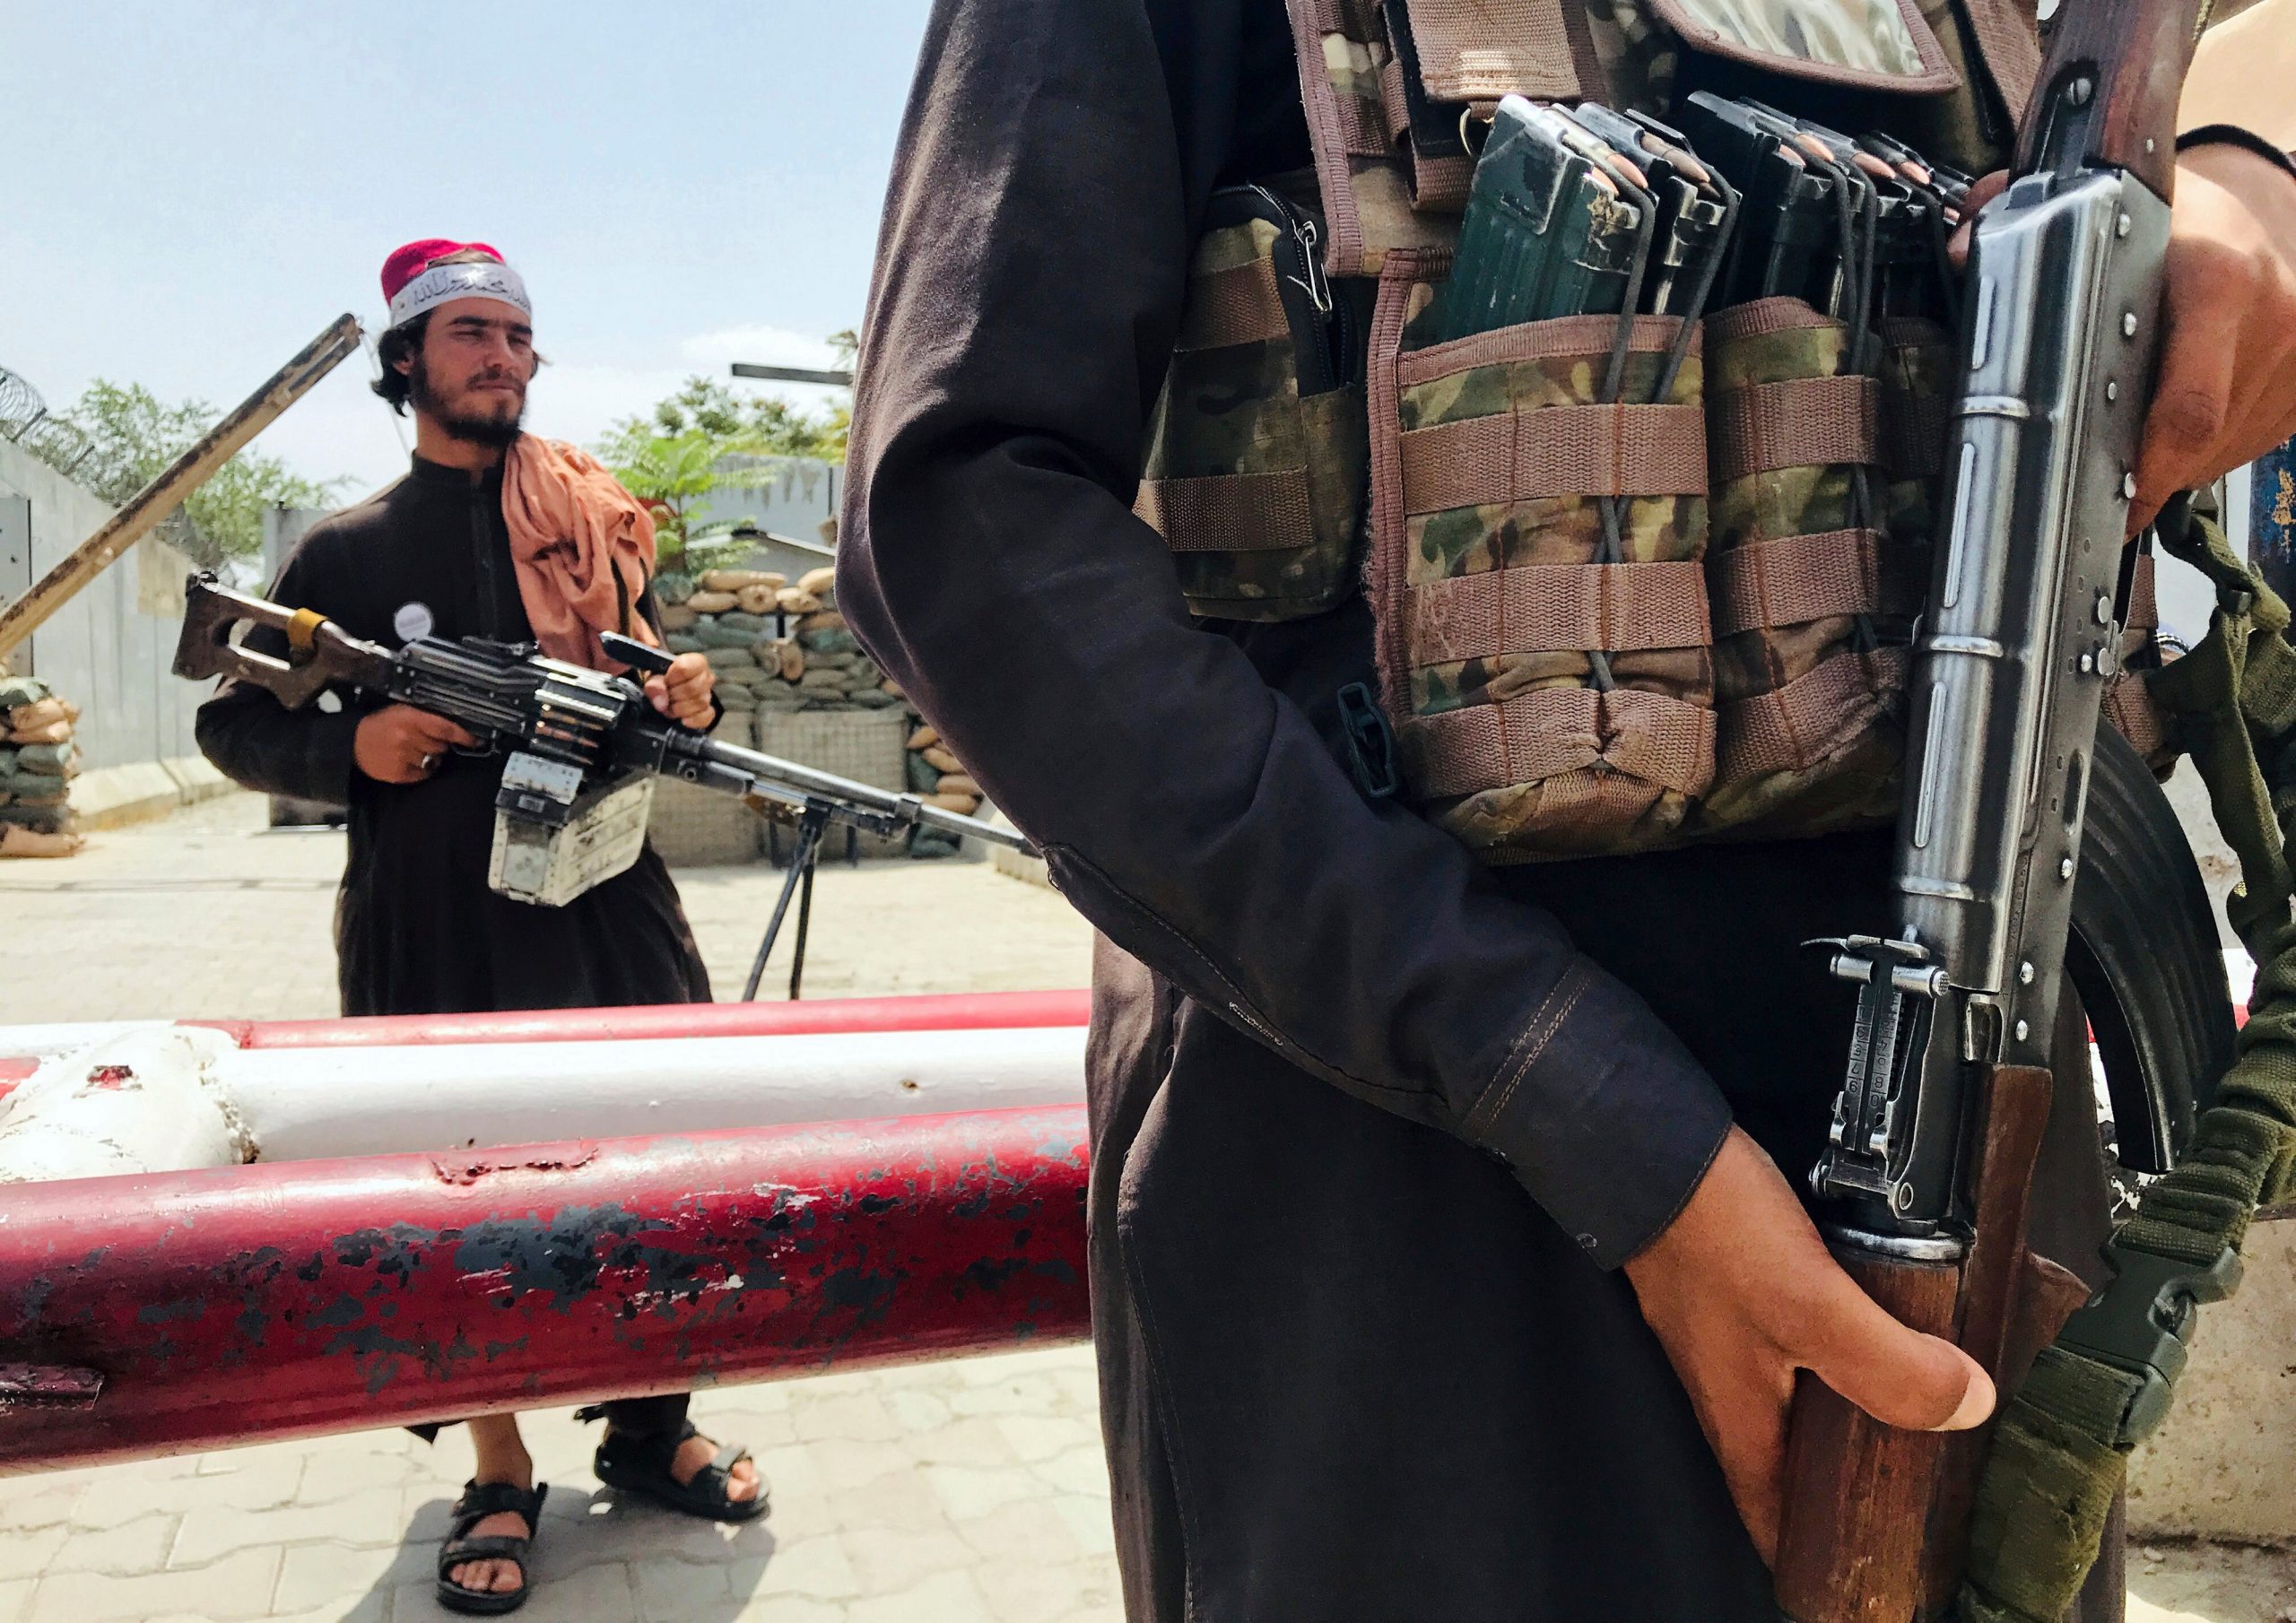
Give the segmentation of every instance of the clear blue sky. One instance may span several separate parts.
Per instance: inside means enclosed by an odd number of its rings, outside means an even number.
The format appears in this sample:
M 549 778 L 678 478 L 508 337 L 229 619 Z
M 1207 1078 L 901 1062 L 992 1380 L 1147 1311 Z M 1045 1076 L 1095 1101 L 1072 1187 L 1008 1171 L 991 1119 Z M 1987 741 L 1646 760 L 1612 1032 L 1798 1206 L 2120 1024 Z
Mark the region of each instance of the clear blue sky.
M 552 360 L 531 395 L 530 427 L 583 441 L 700 370 L 721 377 L 732 359 L 824 364 L 821 338 L 860 321 L 880 204 L 926 0 L 749 0 L 745 3 L 395 4 L 196 0 L 68 4 L 0 0 L 0 128 L 8 135 L 0 247 L 0 361 L 63 405 L 95 377 L 144 383 L 163 396 L 232 404 L 341 311 L 380 325 L 379 262 L 401 241 L 431 236 L 491 241 L 523 272 L 535 301 L 538 344 Z M 344 367 L 257 442 L 314 478 L 348 473 L 361 490 L 396 476 L 404 454 L 361 356 Z

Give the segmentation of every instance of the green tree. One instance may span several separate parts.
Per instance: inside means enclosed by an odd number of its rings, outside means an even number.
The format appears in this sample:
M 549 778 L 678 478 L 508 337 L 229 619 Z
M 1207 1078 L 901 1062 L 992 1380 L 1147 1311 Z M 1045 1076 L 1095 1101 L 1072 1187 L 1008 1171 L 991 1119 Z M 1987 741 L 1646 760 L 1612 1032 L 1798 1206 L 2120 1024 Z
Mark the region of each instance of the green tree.
M 747 542 L 731 539 L 737 522 L 722 520 L 697 528 L 689 522 L 693 507 L 720 484 L 718 464 L 727 456 L 796 456 L 842 460 L 851 414 L 845 403 L 809 412 L 777 396 L 738 395 L 723 381 L 695 375 L 646 412 L 617 421 L 594 448 L 627 489 L 656 511 L 657 551 L 666 567 L 696 572 L 746 550 Z M 857 345 L 852 333 L 834 334 L 830 343 L 848 369 Z
M 197 399 L 168 405 L 141 385 L 121 385 L 99 378 L 59 417 L 86 438 L 88 449 L 69 470 L 71 478 L 109 502 L 120 503 L 133 496 L 214 425 L 221 412 Z M 314 482 L 293 473 L 281 459 L 243 449 L 192 494 L 161 533 L 202 565 L 260 554 L 263 511 L 273 505 L 326 507 L 334 505 L 349 482 L 345 477 Z M 29 447 L 64 466 L 58 455 L 36 439 Z

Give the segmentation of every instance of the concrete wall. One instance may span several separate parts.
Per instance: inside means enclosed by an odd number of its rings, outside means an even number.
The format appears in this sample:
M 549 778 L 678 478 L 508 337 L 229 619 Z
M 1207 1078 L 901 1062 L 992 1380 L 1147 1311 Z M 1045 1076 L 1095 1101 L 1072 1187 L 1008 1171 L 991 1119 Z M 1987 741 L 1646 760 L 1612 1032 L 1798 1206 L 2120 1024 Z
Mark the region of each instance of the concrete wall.
M 722 482 L 696 510 L 696 522 L 752 520 L 761 528 L 807 540 L 819 540 L 818 524 L 836 514 L 842 491 L 843 466 L 817 458 L 744 456 L 726 457 L 718 466 Z
M 180 621 L 182 577 L 189 567 L 173 550 L 148 538 L 86 587 L 43 626 L 10 661 L 15 670 L 38 676 L 83 711 L 76 736 L 91 770 L 195 755 L 191 718 L 204 691 L 169 674 Z M 13 444 L 0 439 L 0 601 L 13 601 L 109 517 L 112 508 Z
M 2232 1301 L 2202 1308 L 2190 1364 L 2177 1390 L 2175 1409 L 2161 1432 L 2131 1459 L 2130 1525 L 2142 1533 L 2265 1544 L 2296 1544 L 2296 1221 L 2283 1219 L 2257 1224 L 2242 1248 L 2246 1279 Z

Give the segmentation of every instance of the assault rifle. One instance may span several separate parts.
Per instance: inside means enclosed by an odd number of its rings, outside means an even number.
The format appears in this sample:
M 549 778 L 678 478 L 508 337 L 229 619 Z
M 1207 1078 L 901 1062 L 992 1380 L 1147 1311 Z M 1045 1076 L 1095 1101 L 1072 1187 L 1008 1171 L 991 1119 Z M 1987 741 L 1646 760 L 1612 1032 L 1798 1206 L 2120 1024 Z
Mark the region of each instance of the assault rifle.
M 814 855 L 831 821 L 883 837 L 923 827 L 1030 851 L 1018 831 L 692 732 L 657 712 L 636 681 L 544 656 L 532 645 L 419 636 L 396 651 L 354 637 L 310 609 L 291 609 L 222 586 L 211 573 L 192 576 L 173 673 L 191 680 L 226 677 L 264 688 L 291 709 L 335 686 L 441 715 L 473 734 L 473 755 L 504 757 L 490 883 L 498 892 L 540 905 L 560 905 L 634 864 L 643 845 L 653 777 L 666 777 L 738 796 L 761 812 L 786 817 L 797 824 L 798 848 L 745 994 L 751 996 L 800 876 L 809 902 Z M 607 633 L 606 653 L 639 672 L 665 672 L 672 656 L 636 640 Z M 237 640 L 242 629 L 265 633 L 278 654 Z M 797 955 L 802 959 L 805 915 L 801 911 Z
M 1870 934 L 1826 942 L 1834 973 L 1859 987 L 1854 1037 L 1827 1148 L 1812 1176 L 1836 1254 L 1874 1297 L 1910 1326 L 1958 1342 L 2008 1387 L 2088 1292 L 2026 1250 L 2025 1200 L 2051 1096 L 2050 1064 L 2086 1072 L 2077 1006 L 2058 1018 L 2084 833 L 2116 738 L 2099 738 L 2100 699 L 2116 668 L 2129 576 L 2123 540 L 2155 352 L 2172 182 L 2174 117 L 2204 0 L 2088 0 L 2061 12 L 2022 126 L 2013 182 L 1976 220 L 1937 554 L 1909 689 L 1909 745 L 1894 868 L 1895 915 Z M 1805 1374 L 1789 1422 L 1787 1495 L 1776 1573 L 1780 1606 L 1795 1623 L 1903 1623 L 1950 1610 L 1960 1576 L 1980 1442 L 1883 1428 Z M 2136 1365 L 2179 1362 L 2189 1303 L 2222 1294 L 2224 1280 L 2133 1267 L 2074 1327 L 2104 1357 Z

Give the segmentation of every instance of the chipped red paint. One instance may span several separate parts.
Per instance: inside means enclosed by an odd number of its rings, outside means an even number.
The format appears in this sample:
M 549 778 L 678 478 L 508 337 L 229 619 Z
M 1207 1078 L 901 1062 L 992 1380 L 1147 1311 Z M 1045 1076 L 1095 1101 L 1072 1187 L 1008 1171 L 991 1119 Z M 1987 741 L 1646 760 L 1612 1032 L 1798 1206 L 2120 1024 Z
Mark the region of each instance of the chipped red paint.
M 313 1020 L 187 1022 L 225 1031 L 240 1048 L 335 1047 L 430 1043 L 516 1043 L 871 1032 L 1045 1028 L 1085 1025 L 1090 1018 L 1090 992 L 1074 991 L 900 996 L 804 1002 L 674 1005 L 441 1015 L 387 1016 Z
M 19 1472 L 424 1420 L 1062 1341 L 1086 1335 L 1083 1110 L 1071 1107 L 527 1147 L 452 1155 L 400 1155 L 12 1186 L 0 1226 L 0 1363 L 86 1372 L 102 1384 L 93 1403 L 0 1402 L 0 1472 Z
M 97 1090 L 116 1090 L 134 1079 L 133 1068 L 124 1064 L 103 1064 L 91 1067 L 87 1075 L 87 1084 Z

